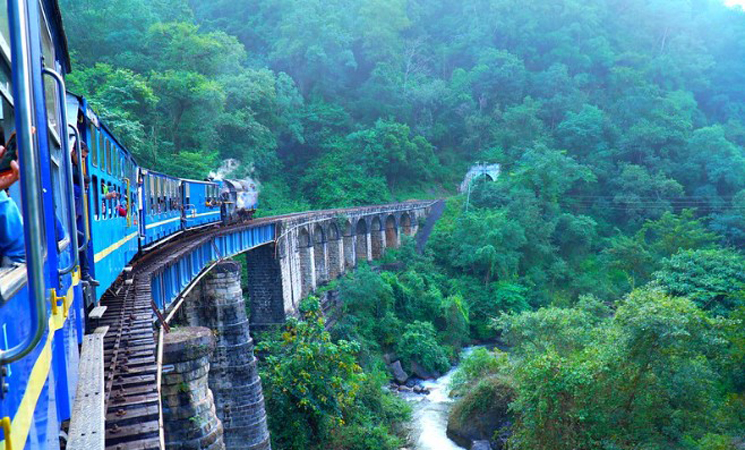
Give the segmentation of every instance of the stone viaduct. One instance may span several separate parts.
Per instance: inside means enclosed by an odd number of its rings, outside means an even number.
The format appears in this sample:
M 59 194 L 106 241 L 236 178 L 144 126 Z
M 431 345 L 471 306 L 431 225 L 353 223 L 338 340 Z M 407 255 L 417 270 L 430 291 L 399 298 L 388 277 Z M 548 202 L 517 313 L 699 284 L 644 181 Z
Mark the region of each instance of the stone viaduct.
M 356 267 L 360 263 L 380 259 L 388 248 L 398 248 L 403 236 L 415 236 L 421 221 L 425 221 L 434 202 L 417 202 L 343 210 L 319 211 L 286 218 L 277 223 L 275 242 L 247 251 L 248 265 L 248 284 L 252 330 L 260 330 L 272 325 L 284 323 L 287 317 L 296 314 L 300 301 L 319 287 Z

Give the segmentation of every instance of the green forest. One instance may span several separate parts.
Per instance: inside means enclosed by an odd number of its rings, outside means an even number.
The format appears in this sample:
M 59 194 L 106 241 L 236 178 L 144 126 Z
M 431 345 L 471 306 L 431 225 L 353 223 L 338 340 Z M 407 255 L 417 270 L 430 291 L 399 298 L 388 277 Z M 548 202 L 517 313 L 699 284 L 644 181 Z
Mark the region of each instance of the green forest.
M 189 178 L 205 177 L 229 157 L 242 163 L 235 176 L 253 176 L 261 185 L 260 215 L 417 199 L 446 199 L 446 209 L 421 255 L 411 240 L 386 255 L 387 269 L 363 267 L 324 288 L 340 291 L 344 310 L 339 323 L 326 332 L 317 299 L 311 298 L 282 334 L 263 341 L 263 380 L 274 449 L 394 450 L 405 446 L 409 406 L 392 393 L 380 394 L 391 378 L 384 360 L 392 355 L 433 372 L 446 373 L 465 345 L 499 342 L 506 351 L 479 348 L 462 361 L 452 383 L 457 399 L 448 428 L 491 441 L 493 448 L 528 450 L 730 450 L 745 448 L 745 202 L 745 12 L 716 0 L 343 0 L 61 0 L 73 63 L 67 89 L 84 96 L 144 166 Z M 466 196 L 456 188 L 474 162 L 499 163 L 502 172 L 497 180 L 476 179 Z

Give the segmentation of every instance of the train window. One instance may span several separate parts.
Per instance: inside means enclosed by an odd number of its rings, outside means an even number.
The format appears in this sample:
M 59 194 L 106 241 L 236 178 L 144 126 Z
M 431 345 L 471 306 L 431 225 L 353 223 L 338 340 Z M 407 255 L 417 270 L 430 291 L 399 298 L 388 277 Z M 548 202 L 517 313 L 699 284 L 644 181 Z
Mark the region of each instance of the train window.
M 50 77 L 44 77 L 44 82 L 45 100 L 47 111 L 47 118 L 52 136 L 59 142 L 59 138 L 62 134 L 59 129 L 59 114 L 60 108 L 57 91 L 57 83 Z M 39 3 L 41 26 L 41 36 L 42 52 L 45 66 L 53 70 L 57 71 L 55 53 L 55 49 L 51 34 L 43 9 Z
M 107 208 L 107 202 L 105 197 L 107 190 L 105 181 L 102 178 L 100 181 L 100 185 L 99 189 L 101 194 L 100 202 L 101 208 L 101 220 L 106 220 L 108 211 Z
M 162 214 L 163 210 L 162 200 L 163 192 L 163 179 L 161 178 L 157 178 L 156 183 L 157 192 L 158 208 L 157 212 Z
M 0 0 L 0 47 L 2 50 L 3 55 L 8 63 L 10 60 L 10 37 L 9 22 L 7 12 L 7 0 Z
M 118 148 L 112 141 L 112 152 L 113 162 L 112 160 L 113 166 L 112 173 L 117 179 L 120 175 L 120 158 Z
M 14 110 L 10 99 L 11 97 L 2 96 L 0 99 L 0 138 L 3 143 L 8 141 L 15 127 L 15 119 Z
M 113 216 L 113 204 L 112 199 L 108 198 L 106 199 L 107 207 L 107 218 L 112 218 Z M 113 192 L 113 188 L 110 182 L 106 184 L 106 191 L 105 191 L 107 194 Z
M 93 187 L 92 191 L 94 196 L 93 200 L 94 206 L 94 220 L 99 220 L 100 216 L 99 192 L 98 183 L 98 177 L 94 175 L 92 178 Z
M 148 186 L 148 202 L 150 210 L 150 215 L 154 214 L 154 179 L 152 176 L 148 176 L 149 181 Z
M 171 210 L 171 180 L 164 180 L 165 186 L 165 191 L 163 194 L 163 211 L 167 212 Z
M 91 122 L 89 128 L 89 142 L 91 143 L 89 151 L 90 155 L 91 162 L 96 168 L 98 165 L 98 142 L 97 138 L 95 125 Z
M 170 180 L 165 180 L 164 178 L 164 185 L 163 204 L 163 208 L 164 212 L 166 212 L 170 211 Z
M 106 173 L 107 169 L 107 165 L 109 164 L 109 155 L 107 150 L 108 148 L 108 143 L 105 136 L 101 131 L 100 136 L 100 143 L 101 165 L 101 170 Z
M 185 183 L 184 194 L 184 203 L 187 208 L 188 208 L 188 205 L 190 205 L 190 185 L 189 183 Z
M 108 138 L 104 138 L 105 143 L 106 163 L 106 170 L 110 175 L 112 172 L 112 160 L 111 143 Z
M 98 136 L 99 136 L 98 141 L 99 150 L 100 168 L 102 172 L 106 172 L 106 139 L 102 132 L 99 129 Z

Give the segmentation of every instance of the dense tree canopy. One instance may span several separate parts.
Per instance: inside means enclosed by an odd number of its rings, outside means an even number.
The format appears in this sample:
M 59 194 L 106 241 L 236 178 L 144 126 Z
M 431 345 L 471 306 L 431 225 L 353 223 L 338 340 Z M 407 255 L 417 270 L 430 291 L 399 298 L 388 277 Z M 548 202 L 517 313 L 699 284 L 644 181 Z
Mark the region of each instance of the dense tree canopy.
M 509 363 L 500 360 L 498 376 L 484 353 L 478 355 L 489 381 L 477 388 L 512 401 L 514 449 L 731 449 L 742 430 L 745 393 L 744 294 L 745 188 L 745 12 L 716 0 L 461 0 L 98 0 L 61 0 L 75 65 L 68 86 L 85 97 L 146 166 L 193 178 L 204 177 L 228 157 L 242 162 L 234 176 L 255 175 L 263 185 L 261 213 L 377 203 L 414 198 L 450 197 L 423 256 L 408 242 L 397 256 L 407 263 L 394 273 L 363 270 L 340 282 L 345 314 L 328 337 L 314 323 L 292 323 L 294 335 L 277 344 L 267 372 L 270 399 L 295 431 L 275 438 L 292 448 L 374 448 L 373 439 L 395 447 L 388 425 L 375 427 L 371 416 L 390 414 L 390 407 L 352 395 L 370 386 L 353 367 L 355 359 L 366 373 L 380 374 L 383 353 L 442 371 L 463 343 L 504 338 L 514 345 Z M 307 365 L 319 379 L 339 378 L 343 385 L 302 384 L 306 397 L 282 391 L 275 385 Z M 466 195 L 453 195 L 468 167 L 478 161 L 501 164 L 497 181 L 475 180 Z M 346 367 L 318 369 L 313 361 L 328 361 L 328 352 L 337 352 Z M 329 430 L 341 417 L 353 424 L 336 433 Z M 312 420 L 313 430 L 300 430 L 303 420 Z M 315 402 L 334 393 L 338 402 Z

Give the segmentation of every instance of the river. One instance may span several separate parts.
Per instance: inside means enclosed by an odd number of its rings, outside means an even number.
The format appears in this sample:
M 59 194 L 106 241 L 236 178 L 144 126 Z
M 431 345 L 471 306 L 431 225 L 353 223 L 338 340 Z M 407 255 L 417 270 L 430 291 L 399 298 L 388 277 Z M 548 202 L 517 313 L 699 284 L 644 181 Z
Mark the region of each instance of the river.
M 413 450 L 462 450 L 464 449 L 446 436 L 448 416 L 454 400 L 449 397 L 450 391 L 450 382 L 457 367 L 456 365 L 447 373 L 436 380 L 422 382 L 422 386 L 430 390 L 430 395 L 423 395 L 411 393 L 402 394 L 403 398 L 411 404 L 412 410 L 412 419 L 411 423 Z M 467 347 L 460 356 L 465 356 L 473 349 Z

